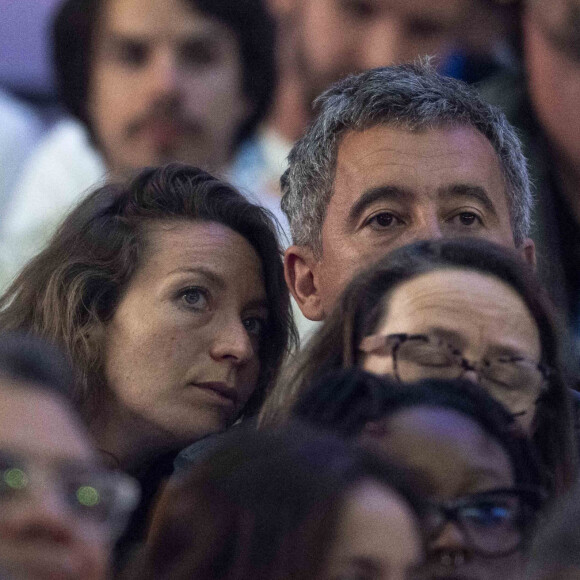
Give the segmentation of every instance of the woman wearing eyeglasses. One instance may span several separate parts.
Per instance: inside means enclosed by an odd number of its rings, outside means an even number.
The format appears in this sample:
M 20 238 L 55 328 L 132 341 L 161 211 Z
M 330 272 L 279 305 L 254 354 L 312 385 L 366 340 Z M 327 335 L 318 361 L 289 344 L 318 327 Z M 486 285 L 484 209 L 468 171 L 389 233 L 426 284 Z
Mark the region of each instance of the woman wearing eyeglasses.
M 427 540 L 427 555 L 430 569 L 427 577 L 434 580 L 487 580 L 491 579 L 514 580 L 521 578 L 524 565 L 523 549 L 530 537 L 537 515 L 545 500 L 543 481 L 533 446 L 521 431 L 512 415 L 501 405 L 470 381 L 433 379 L 410 384 L 404 390 L 391 377 L 379 377 L 357 369 L 349 369 L 323 375 L 298 399 L 291 416 L 349 437 L 354 437 L 420 473 L 430 487 L 430 506 L 423 524 Z
M 554 489 L 561 491 L 570 485 L 576 474 L 576 455 L 570 393 L 561 363 L 563 333 L 556 323 L 551 305 L 534 275 L 519 258 L 507 250 L 485 241 L 465 239 L 420 242 L 398 249 L 358 276 L 349 284 L 333 313 L 310 342 L 287 381 L 272 392 L 262 411 L 262 424 L 270 424 L 283 419 L 300 393 L 323 371 L 358 366 L 377 374 L 393 376 L 400 383 L 426 378 L 466 378 L 481 386 L 516 416 L 521 427 L 535 441 Z
M 14 580 L 44 580 L 48 578 L 60 578 L 70 580 L 104 580 L 108 578 L 111 550 L 114 541 L 122 530 L 140 495 L 137 483 L 127 475 L 105 468 L 71 404 L 70 397 L 70 376 L 60 354 L 40 340 L 22 336 L 0 335 L 0 578 Z

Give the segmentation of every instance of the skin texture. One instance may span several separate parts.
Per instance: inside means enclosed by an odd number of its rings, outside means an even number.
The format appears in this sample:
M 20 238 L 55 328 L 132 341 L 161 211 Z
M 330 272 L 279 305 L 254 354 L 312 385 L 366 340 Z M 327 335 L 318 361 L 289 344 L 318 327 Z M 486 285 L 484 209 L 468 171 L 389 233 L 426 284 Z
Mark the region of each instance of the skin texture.
M 432 486 L 434 500 L 444 500 L 501 487 L 509 487 L 514 485 L 513 473 L 509 460 L 503 448 L 470 419 L 452 410 L 421 407 L 415 407 L 400 411 L 383 424 L 380 435 L 368 433 L 362 436 L 365 442 L 378 445 L 390 455 L 417 471 L 427 479 Z M 523 559 L 519 553 L 501 558 L 483 558 L 474 553 L 466 543 L 462 531 L 453 523 L 448 523 L 437 537 L 432 538 L 428 546 L 428 559 L 433 567 L 433 578 L 439 579 L 486 580 L 490 578 L 500 578 L 504 580 L 516 580 L 523 567 Z M 459 554 L 465 559 L 462 564 L 455 565 L 451 563 L 455 554 Z M 451 562 L 443 563 L 446 555 L 452 556 Z
M 408 506 L 390 490 L 378 484 L 369 481 L 359 485 L 349 494 L 341 511 L 334 541 L 330 548 L 326 569 L 321 577 L 325 580 L 339 580 L 343 578 L 363 578 L 367 580 L 404 580 L 408 578 L 408 574 L 422 559 L 422 550 L 419 534 L 418 523 Z
M 497 278 L 466 270 L 441 270 L 422 275 L 400 285 L 392 294 L 386 306 L 386 314 L 377 327 L 376 333 L 383 335 L 396 333 L 425 334 L 443 339 L 462 352 L 466 359 L 474 361 L 508 355 L 518 355 L 539 363 L 541 352 L 539 332 L 531 314 L 517 293 Z M 527 412 L 518 418 L 522 427 L 531 435 L 535 409 L 534 403 L 541 391 L 529 389 L 522 391 L 506 391 L 501 401 L 512 413 Z M 364 369 L 377 374 L 388 375 L 393 373 L 392 357 L 374 353 L 365 355 L 362 365 Z M 476 372 L 468 371 L 464 377 L 476 381 Z
M 176 447 L 188 444 L 208 434 L 223 430 L 234 420 L 254 390 L 260 370 L 259 339 L 268 314 L 260 260 L 252 247 L 243 237 L 226 227 L 213 222 L 156 222 L 149 231 L 149 247 L 141 266 L 134 275 L 105 333 L 106 378 L 113 395 L 103 433 L 101 426 L 94 430 L 102 447 L 124 460 L 137 455 L 144 449 L 154 452 L 165 445 Z M 230 398 L 202 385 L 208 383 L 218 383 L 231 394 Z
M 565 46 L 570 48 L 578 43 L 578 30 L 574 36 L 572 30 L 574 17 L 576 21 L 576 26 L 580 26 L 580 0 L 537 0 L 529 3 L 524 15 L 523 26 L 524 33 L 525 61 L 529 81 L 528 85 L 535 111 L 548 136 L 560 154 L 567 158 L 576 167 L 576 171 L 580 174 L 580 143 L 578 136 L 580 129 L 580 120 L 577 111 L 580 100 L 580 60 L 575 60 Z M 575 53 L 580 54 L 577 47 Z
M 44 480 L 40 482 L 31 473 L 31 488 L 26 497 L 13 502 L 3 501 L 0 516 L 0 573 L 5 570 L 13 580 L 40 580 L 57 578 L 64 580 L 105 580 L 107 573 L 110 548 L 109 532 L 100 525 L 76 517 L 62 501 L 58 490 L 58 483 L 51 475 L 55 465 L 63 461 L 77 462 L 89 468 L 97 466 L 96 455 L 85 433 L 65 403 L 57 398 L 31 386 L 20 388 L 1 378 L 0 383 L 0 449 L 21 455 L 35 464 L 34 473 Z
M 236 132 L 250 111 L 250 106 L 242 92 L 242 70 L 238 47 L 233 33 L 222 23 L 189 9 L 182 0 L 111 0 L 106 3 L 101 23 L 97 30 L 89 89 L 88 109 L 98 142 L 111 170 L 118 174 L 144 166 L 161 164 L 170 160 L 184 162 L 219 172 L 227 163 L 233 151 Z
M 313 320 L 322 320 L 331 311 L 340 293 L 355 273 L 396 248 L 417 240 L 471 236 L 484 238 L 507 247 L 514 247 L 504 184 L 498 159 L 493 148 L 486 138 L 474 129 L 466 127 L 443 127 L 415 132 L 388 126 L 377 126 L 365 131 L 347 133 L 339 146 L 333 194 L 328 205 L 322 229 L 322 256 L 319 260 L 308 247 L 292 245 L 285 254 L 285 272 L 288 286 L 305 316 Z M 522 255 L 530 261 L 534 260 L 533 242 L 527 240 L 521 248 Z M 363 198 L 369 200 L 352 219 L 351 214 Z

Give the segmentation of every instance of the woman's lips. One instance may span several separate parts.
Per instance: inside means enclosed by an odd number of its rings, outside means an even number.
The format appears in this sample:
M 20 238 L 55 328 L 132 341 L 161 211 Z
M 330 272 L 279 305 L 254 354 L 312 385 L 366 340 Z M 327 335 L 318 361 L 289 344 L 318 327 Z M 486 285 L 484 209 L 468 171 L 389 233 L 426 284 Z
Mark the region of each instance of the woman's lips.
M 191 384 L 195 387 L 215 393 L 219 398 L 236 406 L 238 401 L 238 393 L 236 389 L 222 382 L 197 382 Z

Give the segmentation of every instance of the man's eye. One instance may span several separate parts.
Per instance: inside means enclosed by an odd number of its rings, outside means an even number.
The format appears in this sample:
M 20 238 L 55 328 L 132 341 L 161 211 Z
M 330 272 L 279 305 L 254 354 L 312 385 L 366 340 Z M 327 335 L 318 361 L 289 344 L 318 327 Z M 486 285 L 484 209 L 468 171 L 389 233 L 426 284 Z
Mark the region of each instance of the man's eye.
M 118 61 L 124 64 L 134 66 L 136 67 L 144 64 L 147 58 L 147 48 L 144 43 L 132 42 L 122 42 L 117 46 L 116 53 Z
M 393 214 L 389 212 L 381 212 L 371 217 L 367 222 L 367 224 L 376 229 L 380 229 L 392 227 L 400 224 L 402 221 Z
M 202 66 L 210 64 L 216 60 L 216 50 L 206 42 L 196 41 L 192 41 L 183 44 L 180 49 L 180 60 L 184 66 Z
M 376 12 L 376 6 L 367 0 L 342 0 L 342 6 L 345 12 L 358 19 L 363 20 L 367 20 L 373 17 Z
M 468 227 L 471 226 L 481 224 L 481 219 L 476 213 L 465 211 L 467 212 L 462 212 L 458 214 L 453 218 L 459 225 Z

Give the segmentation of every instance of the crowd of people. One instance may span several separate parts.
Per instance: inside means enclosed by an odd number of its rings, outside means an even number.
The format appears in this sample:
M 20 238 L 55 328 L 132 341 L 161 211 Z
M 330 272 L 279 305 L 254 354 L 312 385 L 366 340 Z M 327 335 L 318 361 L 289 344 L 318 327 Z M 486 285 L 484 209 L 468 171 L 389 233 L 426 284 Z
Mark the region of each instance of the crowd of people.
M 51 51 L 58 92 L 48 114 L 21 95 L 0 94 L 0 477 L 0 580 L 580 580 L 580 393 L 580 116 L 580 0 L 63 0 L 56 1 L 52 21 Z

